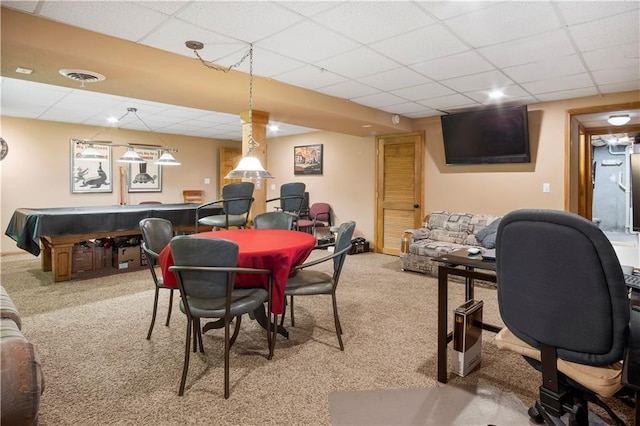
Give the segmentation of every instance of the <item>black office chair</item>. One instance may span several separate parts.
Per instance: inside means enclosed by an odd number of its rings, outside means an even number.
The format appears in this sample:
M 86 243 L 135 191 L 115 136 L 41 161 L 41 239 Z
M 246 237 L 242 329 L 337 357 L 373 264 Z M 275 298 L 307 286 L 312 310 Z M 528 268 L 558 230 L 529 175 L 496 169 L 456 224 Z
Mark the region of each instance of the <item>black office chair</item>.
M 224 365 L 224 393 L 225 399 L 229 397 L 229 350 L 236 340 L 240 327 L 242 315 L 253 311 L 266 302 L 271 313 L 271 299 L 272 283 L 270 269 L 237 268 L 239 248 L 236 243 L 228 240 L 191 235 L 174 237 L 170 242 L 171 252 L 175 264 L 168 269 L 176 274 L 181 297 L 180 310 L 187 315 L 187 322 L 183 371 L 178 395 L 183 395 L 188 371 L 191 343 L 193 330 L 193 352 L 199 346 L 200 352 L 204 352 L 199 318 L 216 318 L 223 320 L 225 333 Z M 260 288 L 234 288 L 236 273 L 268 274 L 268 289 Z M 267 338 L 270 360 L 273 354 L 276 336 L 276 327 L 272 327 L 273 332 L 267 332 Z M 235 330 L 230 338 L 230 322 L 235 318 Z M 277 315 L 273 316 L 273 324 L 277 324 Z
M 253 227 L 257 229 L 277 229 L 292 230 L 295 218 L 294 216 L 288 213 L 280 211 L 274 212 L 267 212 L 256 215 L 253 219 Z
M 274 201 L 279 201 L 280 205 L 276 208 L 280 211 L 285 212 L 294 216 L 294 226 L 297 230 L 297 221 L 301 215 L 305 199 L 305 194 L 306 184 L 299 182 L 283 183 L 280 188 L 280 197 L 269 199 L 264 202 L 267 203 Z
M 159 253 L 163 250 L 173 237 L 173 228 L 172 223 L 168 220 L 160 218 L 145 218 L 140 221 L 139 225 L 143 239 L 142 244 L 142 249 L 147 258 L 147 263 L 151 273 L 155 286 L 155 291 L 153 309 L 151 323 L 146 338 L 150 339 L 156 319 L 158 301 L 160 289 L 166 289 L 170 290 L 169 303 L 165 326 L 169 326 L 173 302 L 173 294 L 174 288 L 166 287 L 162 276 L 155 271 L 158 264 Z
M 505 215 L 499 226 L 496 245 L 497 287 L 500 313 L 506 327 L 495 337 L 498 347 L 520 353 L 533 366 L 542 372 L 540 399 L 529 410 L 530 418 L 539 423 L 562 424 L 560 418 L 567 412 L 570 424 L 588 424 L 588 402 L 593 402 L 602 407 L 617 424 L 624 424 L 598 396 L 605 397 L 620 396 L 628 391 L 621 381 L 625 350 L 629 342 L 630 301 L 621 266 L 612 245 L 600 229 L 590 221 L 568 212 L 547 210 L 518 210 Z
M 209 202 L 199 205 L 196 209 L 196 217 L 195 232 L 197 233 L 200 225 L 212 226 L 215 230 L 222 228 L 227 229 L 232 226 L 244 229 L 247 225 L 248 219 L 251 207 L 254 200 L 253 196 L 254 186 L 253 182 L 238 182 L 225 185 L 222 189 L 222 198 L 214 201 Z M 205 209 L 213 205 L 221 205 L 223 209 L 223 214 L 200 217 Z
M 294 274 L 291 275 L 287 281 L 285 289 L 285 297 L 290 296 L 289 300 L 291 315 L 291 325 L 295 327 L 294 310 L 294 296 L 327 295 L 331 295 L 333 304 L 333 313 L 336 332 L 338 338 L 340 349 L 344 350 L 342 338 L 342 330 L 338 314 L 337 299 L 336 292 L 342 268 L 348 252 L 351 247 L 351 241 L 355 228 L 355 222 L 351 221 L 340 224 L 336 239 L 334 253 L 319 259 L 313 260 L 298 266 L 293 269 Z M 330 260 L 333 260 L 333 274 L 329 274 L 313 269 L 307 269 L 310 267 Z M 281 320 L 281 326 L 284 321 L 285 313 L 283 312 Z

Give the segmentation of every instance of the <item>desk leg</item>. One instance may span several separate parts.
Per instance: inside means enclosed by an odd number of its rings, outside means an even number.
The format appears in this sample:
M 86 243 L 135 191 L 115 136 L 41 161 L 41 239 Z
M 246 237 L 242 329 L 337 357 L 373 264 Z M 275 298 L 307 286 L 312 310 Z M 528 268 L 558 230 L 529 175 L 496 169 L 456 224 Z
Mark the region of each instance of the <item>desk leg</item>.
M 465 302 L 474 299 L 474 278 L 470 277 L 465 277 Z M 465 269 L 468 271 L 472 271 L 475 269 L 472 267 L 466 267 Z
M 438 304 L 437 313 L 438 317 L 437 336 L 437 380 L 442 383 L 447 383 L 447 339 L 447 309 L 448 289 L 447 287 L 448 275 L 445 268 L 439 266 L 438 275 Z

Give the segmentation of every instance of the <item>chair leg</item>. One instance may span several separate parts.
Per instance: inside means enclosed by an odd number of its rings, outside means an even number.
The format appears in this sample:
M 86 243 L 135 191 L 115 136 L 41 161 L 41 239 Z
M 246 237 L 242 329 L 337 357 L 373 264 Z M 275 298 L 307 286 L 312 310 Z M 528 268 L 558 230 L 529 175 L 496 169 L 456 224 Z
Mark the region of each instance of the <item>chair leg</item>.
M 229 360 L 230 340 L 229 336 L 230 332 L 229 325 L 230 319 L 225 317 L 225 337 L 224 360 L 224 398 L 227 399 L 229 398 Z
M 169 303 L 167 317 L 166 321 L 165 326 L 169 326 L 172 309 L 173 301 L 174 289 L 170 289 Z
M 191 322 L 193 331 L 193 352 L 197 352 L 198 346 L 198 341 L 200 326 L 200 319 L 198 318 L 193 318 Z
M 230 340 L 229 347 L 233 346 L 239 333 L 241 322 L 242 316 L 238 316 L 234 318 L 236 319 L 235 324 L 234 332 Z
M 189 364 L 191 341 L 191 331 L 192 327 L 191 320 L 188 316 L 187 318 L 187 322 L 185 344 L 185 354 L 184 358 L 183 371 L 180 385 L 178 395 L 181 396 L 184 394 L 184 390 L 185 386 L 188 369 Z
M 280 320 L 280 326 L 283 326 L 286 314 L 286 309 L 288 304 L 286 295 L 285 294 L 283 306 L 283 311 Z
M 341 335 L 342 335 L 342 331 L 340 322 L 339 320 L 337 304 L 337 299 L 334 291 L 332 294 L 333 309 L 336 332 L 338 339 L 341 352 L 342 351 L 344 351 L 344 347 Z
M 156 285 L 155 290 L 153 309 L 151 322 L 146 339 L 149 340 L 151 337 L 156 318 L 157 309 L 159 294 L 159 289 Z
M 291 316 L 291 326 L 294 327 L 295 327 L 294 308 L 294 298 L 292 294 L 290 297 L 290 302 L 291 308 L 290 306 Z
M 268 360 L 271 360 L 273 356 L 274 352 L 277 333 L 277 329 L 276 325 L 278 320 L 278 316 L 277 314 L 273 314 L 273 320 L 271 330 L 267 330 L 268 341 L 269 349 Z M 271 315 L 270 313 L 269 316 Z

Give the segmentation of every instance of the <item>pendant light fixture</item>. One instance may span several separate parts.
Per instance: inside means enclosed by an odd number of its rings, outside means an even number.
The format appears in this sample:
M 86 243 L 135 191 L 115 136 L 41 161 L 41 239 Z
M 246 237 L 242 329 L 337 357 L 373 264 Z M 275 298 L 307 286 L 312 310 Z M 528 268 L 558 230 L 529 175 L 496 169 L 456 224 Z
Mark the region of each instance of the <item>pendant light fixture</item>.
M 178 150 L 174 148 L 152 147 L 146 145 L 130 144 L 110 144 L 104 144 L 113 147 L 126 147 L 128 151 L 116 161 L 123 163 L 147 163 L 135 150 L 136 146 L 146 149 L 155 150 L 163 153 L 153 164 L 164 166 L 173 166 L 182 164 L 176 160 L 171 153 Z M 95 135 L 89 140 L 83 141 L 88 145 L 80 154 L 78 158 L 83 160 L 100 161 L 108 160 L 108 156 L 99 152 L 91 141 L 97 136 L 102 133 L 105 129 L 103 129 Z M 162 140 L 137 113 L 137 108 L 129 107 L 126 113 L 115 121 L 119 122 L 132 112 L 141 123 L 147 128 L 149 132 L 155 134 L 162 143 Z
M 252 179 L 273 178 L 272 174 L 263 167 L 259 159 L 254 155 L 253 151 L 259 144 L 253 136 L 253 45 L 250 43 L 248 52 L 236 63 L 227 68 L 221 67 L 205 60 L 199 55 L 198 51 L 204 47 L 203 43 L 196 41 L 188 41 L 184 44 L 189 48 L 193 50 L 197 58 L 207 67 L 218 71 L 227 72 L 243 63 L 249 57 L 249 92 L 248 131 L 248 145 L 249 149 L 245 157 L 244 155 L 236 167 L 224 177 L 230 179 Z

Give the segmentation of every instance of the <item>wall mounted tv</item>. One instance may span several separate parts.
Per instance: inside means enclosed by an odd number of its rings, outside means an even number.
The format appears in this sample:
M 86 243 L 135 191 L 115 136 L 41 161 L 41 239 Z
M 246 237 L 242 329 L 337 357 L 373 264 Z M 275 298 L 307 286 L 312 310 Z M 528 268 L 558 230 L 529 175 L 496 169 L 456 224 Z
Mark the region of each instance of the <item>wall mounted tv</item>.
M 444 140 L 445 158 L 447 164 L 529 163 L 530 159 L 527 106 L 514 106 L 452 114 L 441 116 L 441 122 Z

